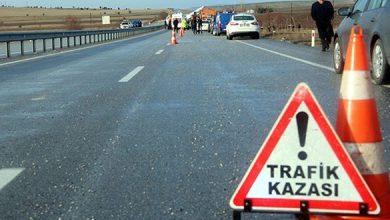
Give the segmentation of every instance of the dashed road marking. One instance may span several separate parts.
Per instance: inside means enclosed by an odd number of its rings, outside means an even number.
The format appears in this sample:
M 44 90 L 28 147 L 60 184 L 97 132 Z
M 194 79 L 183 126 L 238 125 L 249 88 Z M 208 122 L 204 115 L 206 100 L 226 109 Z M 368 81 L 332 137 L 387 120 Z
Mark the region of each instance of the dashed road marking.
M 42 95 L 44 96 L 42 96 L 31 98 L 31 101 L 39 101 L 47 99 L 46 98 L 46 96 Z
M 163 53 L 164 50 L 160 50 L 156 52 L 155 55 L 159 55 Z
M 121 82 L 127 82 L 129 81 L 145 67 L 143 66 L 139 66 L 137 67 L 132 71 L 125 76 L 120 80 L 118 81 Z
M 158 30 L 160 31 L 155 31 L 148 33 L 132 37 L 124 39 L 111 41 L 103 43 L 98 44 L 96 45 L 92 45 L 84 46 L 80 48 L 72 49 L 45 55 L 41 55 L 34 57 L 24 59 L 13 61 L 8 62 L 4 63 L 0 63 L 0 67 L 3 66 L 29 61 L 34 60 L 40 59 L 48 57 L 56 56 L 67 53 L 84 50 L 88 49 L 105 45 L 127 41 L 143 37 L 158 33 L 163 31 L 165 30 Z
M 332 72 L 334 72 L 334 68 L 330 67 L 316 63 L 306 60 L 289 55 L 285 54 L 275 51 L 258 46 L 254 45 L 253 45 L 239 40 L 235 42 L 238 42 L 245 45 L 261 50 L 271 53 L 287 58 L 303 63 L 319 68 L 331 71 Z
M 168 46 L 172 44 L 168 43 L 165 45 Z
M 0 190 L 1 190 L 15 178 L 25 169 L 23 168 L 2 168 L 4 169 L 0 169 Z

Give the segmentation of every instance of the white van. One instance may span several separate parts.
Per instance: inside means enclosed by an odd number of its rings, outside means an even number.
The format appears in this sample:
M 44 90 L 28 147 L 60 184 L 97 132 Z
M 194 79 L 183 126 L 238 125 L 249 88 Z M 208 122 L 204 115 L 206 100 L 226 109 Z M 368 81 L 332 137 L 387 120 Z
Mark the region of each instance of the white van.
M 176 18 L 177 19 L 179 23 L 178 22 L 178 27 L 180 30 L 181 26 L 181 22 L 183 18 L 184 20 L 183 13 L 179 12 L 181 13 L 178 13 L 172 14 L 172 28 L 174 27 L 173 22 Z

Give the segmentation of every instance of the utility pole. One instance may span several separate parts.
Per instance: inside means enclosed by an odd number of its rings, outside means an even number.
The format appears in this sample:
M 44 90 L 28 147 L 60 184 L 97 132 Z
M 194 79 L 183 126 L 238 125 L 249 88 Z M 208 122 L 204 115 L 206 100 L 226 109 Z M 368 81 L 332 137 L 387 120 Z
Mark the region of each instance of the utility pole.
M 291 0 L 290 9 L 290 26 L 292 30 L 293 28 L 293 20 L 292 13 L 293 3 Z
M 244 12 L 244 7 L 245 1 L 244 0 L 240 0 L 241 10 L 241 12 Z

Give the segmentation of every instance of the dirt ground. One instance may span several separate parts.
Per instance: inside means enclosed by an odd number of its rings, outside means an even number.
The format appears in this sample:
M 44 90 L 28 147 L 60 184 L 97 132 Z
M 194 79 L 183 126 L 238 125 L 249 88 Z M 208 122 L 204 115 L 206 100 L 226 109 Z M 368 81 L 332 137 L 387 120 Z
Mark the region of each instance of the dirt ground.
M 125 19 L 139 19 L 146 23 L 147 23 L 162 19 L 160 18 L 165 15 L 165 10 L 105 10 L 96 9 L 96 10 L 91 9 L 87 10 L 73 9 L 61 9 L 27 8 L 14 8 L 0 7 L 0 32 L 6 32 L 38 30 L 66 30 L 89 29 L 114 28 L 118 28 L 121 21 Z M 102 25 L 102 15 L 109 15 L 111 18 L 111 25 Z
M 294 7 L 291 11 L 285 10 L 278 10 L 274 12 L 268 12 L 256 15 L 257 19 L 259 20 L 262 25 L 263 29 L 262 33 L 263 37 L 294 43 L 307 45 L 311 45 L 311 31 L 314 30 L 316 31 L 316 45 L 320 46 L 320 41 L 318 37 L 317 29 L 315 23 L 311 17 L 311 8 L 309 5 L 304 7 Z M 353 3 L 337 4 L 335 10 L 335 14 L 334 19 L 332 22 L 334 29 L 336 29 L 344 17 L 337 15 L 337 10 L 341 7 L 351 7 Z
M 269 32 L 268 30 L 263 30 L 262 33 L 262 37 L 273 39 L 277 40 L 290 42 L 296 44 L 301 44 L 309 46 L 311 45 L 311 33 L 312 29 L 299 29 L 301 30 L 296 29 L 293 31 L 290 29 L 280 29 L 278 30 Z M 316 37 L 315 42 L 317 47 L 318 46 L 320 45 L 320 39 L 319 41 L 317 30 L 316 31 Z

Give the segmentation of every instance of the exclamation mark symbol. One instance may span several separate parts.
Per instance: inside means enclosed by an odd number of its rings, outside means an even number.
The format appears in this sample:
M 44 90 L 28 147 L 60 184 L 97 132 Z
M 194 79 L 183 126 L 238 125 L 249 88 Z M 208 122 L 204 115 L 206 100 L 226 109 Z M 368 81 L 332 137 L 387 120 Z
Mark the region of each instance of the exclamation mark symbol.
M 300 145 L 303 149 L 304 145 L 305 147 L 307 130 L 309 116 L 308 115 L 306 112 L 299 112 L 296 116 L 296 120 L 297 122 L 299 139 Z M 304 151 L 300 151 L 298 154 L 298 158 L 301 160 L 306 160 L 307 158 L 307 153 Z

